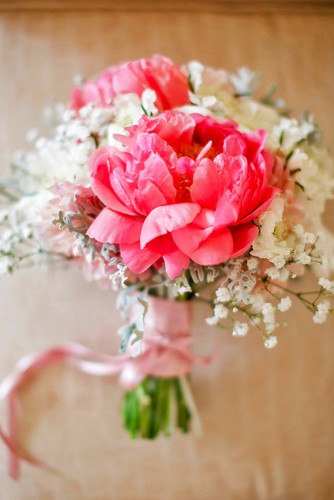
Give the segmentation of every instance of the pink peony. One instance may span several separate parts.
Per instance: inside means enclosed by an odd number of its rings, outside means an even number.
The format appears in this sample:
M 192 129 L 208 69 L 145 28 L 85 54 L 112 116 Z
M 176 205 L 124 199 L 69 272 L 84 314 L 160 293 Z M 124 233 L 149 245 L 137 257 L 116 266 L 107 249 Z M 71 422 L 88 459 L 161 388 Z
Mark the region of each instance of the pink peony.
M 117 136 L 127 150 L 121 151 L 113 147 L 102 147 L 93 154 L 90 161 L 91 183 L 93 191 L 105 206 L 89 228 L 87 234 L 98 241 L 119 244 L 121 255 L 128 268 L 135 273 L 141 273 L 153 265 L 159 266 L 164 262 L 168 276 L 173 279 L 189 266 L 190 259 L 201 265 L 217 265 L 242 254 L 249 249 L 258 233 L 254 220 L 269 206 L 278 189 L 268 185 L 268 180 L 276 158 L 264 150 L 266 132 L 262 130 L 246 134 L 238 131 L 233 121 L 216 122 L 213 118 L 195 114 L 189 115 L 174 111 L 168 111 L 153 119 L 143 116 L 138 125 L 128 128 L 129 136 Z
M 155 91 L 157 97 L 156 106 L 161 111 L 166 110 L 189 103 L 189 99 L 188 95 L 189 87 L 186 75 L 181 71 L 180 67 L 176 65 L 168 58 L 156 55 L 149 59 L 141 59 L 111 67 L 102 72 L 96 81 L 88 80 L 84 82 L 82 86 L 76 87 L 72 90 L 70 105 L 71 109 L 77 110 L 89 103 L 93 103 L 99 106 L 104 107 L 111 104 L 112 99 L 119 94 L 134 93 L 140 97 L 145 89 L 151 89 Z

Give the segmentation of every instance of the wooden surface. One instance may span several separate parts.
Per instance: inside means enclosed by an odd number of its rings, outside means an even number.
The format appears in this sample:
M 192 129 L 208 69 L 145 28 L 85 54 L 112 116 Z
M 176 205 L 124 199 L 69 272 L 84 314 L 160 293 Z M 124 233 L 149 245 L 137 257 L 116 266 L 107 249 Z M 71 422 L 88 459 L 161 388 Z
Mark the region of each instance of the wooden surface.
M 81 375 L 66 367 L 54 367 L 27 386 L 22 394 L 20 434 L 25 447 L 38 457 L 61 471 L 59 478 L 25 465 L 20 483 L 14 483 L 6 476 L 6 452 L 0 445 L 0 499 L 7 500 L 98 500 L 258 500 L 325 500 L 334 498 L 334 343 L 333 318 L 326 326 L 316 327 L 298 305 L 289 318 L 289 327 L 280 332 L 278 347 L 272 351 L 264 350 L 255 332 L 239 340 L 208 329 L 202 321 L 207 311 L 196 308 L 193 326 L 198 350 L 203 352 L 214 339 L 219 339 L 221 353 L 211 367 L 194 369 L 193 384 L 205 431 L 203 439 L 178 435 L 169 440 L 160 439 L 156 442 L 131 442 L 122 430 L 119 412 L 121 392 L 115 380 L 100 380 Z M 6 172 L 11 153 L 23 145 L 26 131 L 37 124 L 40 110 L 51 101 L 66 99 L 74 74 L 92 75 L 109 64 L 161 52 L 181 63 L 196 58 L 208 65 L 225 67 L 230 70 L 245 65 L 260 71 L 266 84 L 280 82 L 280 95 L 299 112 L 306 107 L 314 112 L 330 147 L 334 142 L 333 112 L 334 50 L 333 16 L 278 15 L 228 16 L 205 13 L 147 13 L 95 12 L 83 13 L 12 12 L 0 14 L 1 79 L 0 84 L 1 170 Z M 115 296 L 87 282 L 73 271 L 40 269 L 24 271 L 0 280 L 0 379 L 23 354 L 75 339 L 104 352 L 116 352 L 119 343 L 114 331 L 121 323 L 115 310 Z M 333 205 L 329 205 L 326 218 L 332 228 Z M 312 279 L 306 275 L 302 284 L 306 288 Z
M 333 13 L 334 9 L 334 4 L 333 0 L 251 0 L 204 0 L 128 0 L 96 0 L 93 2 L 89 0 L 0 0 L 0 11 L 16 11 L 20 10 L 29 11 L 112 11 L 135 12 L 195 12 L 227 14 L 259 14 L 263 13 L 288 14 L 294 13 L 313 14 L 322 14 Z

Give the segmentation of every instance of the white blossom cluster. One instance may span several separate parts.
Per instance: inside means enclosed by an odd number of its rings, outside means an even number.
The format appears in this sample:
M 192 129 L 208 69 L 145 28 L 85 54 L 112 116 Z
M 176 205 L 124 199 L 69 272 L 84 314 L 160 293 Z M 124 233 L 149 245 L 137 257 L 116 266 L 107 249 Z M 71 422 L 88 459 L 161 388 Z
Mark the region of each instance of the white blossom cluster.
M 221 269 L 223 277 L 219 279 L 220 286 L 215 290 L 214 300 L 209 299 L 208 303 L 212 308 L 212 315 L 206 319 L 208 325 L 217 325 L 232 332 L 232 335 L 241 337 L 246 335 L 251 327 L 257 328 L 263 340 L 265 347 L 270 348 L 275 347 L 279 339 L 272 333 L 278 328 L 288 324 L 277 317 L 281 314 L 289 311 L 293 305 L 292 298 L 298 299 L 313 315 L 313 321 L 318 324 L 324 323 L 332 310 L 332 306 L 328 300 L 320 299 L 334 295 L 334 282 L 322 277 L 318 280 L 319 288 L 311 293 L 311 297 L 308 291 L 302 292 L 296 292 L 288 287 L 288 280 L 270 279 L 268 270 L 262 274 L 259 268 L 254 269 L 254 262 L 250 259 L 238 259 L 232 264 Z M 296 276 L 292 273 L 287 271 L 292 278 Z
M 50 202 L 54 196 L 49 189 L 59 181 L 88 185 L 88 161 L 97 146 L 113 145 L 115 133 L 125 134 L 125 127 L 136 123 L 142 115 L 144 105 L 149 113 L 153 114 L 157 111 L 154 104 L 156 98 L 154 92 L 146 90 L 140 100 L 134 93 L 116 98 L 113 106 L 101 108 L 91 104 L 85 106 L 77 113 L 60 106 L 47 108 L 44 113 L 53 127 L 51 138 L 44 137 L 35 129 L 28 131 L 27 139 L 33 146 L 29 152 L 17 151 L 12 158 L 13 174 L 9 182 L 0 183 L 0 275 L 9 273 L 19 266 L 44 260 L 47 252 L 47 245 L 41 232 L 48 220 L 50 225 L 56 214 L 52 214 Z M 124 266 L 121 266 L 122 273 L 119 269 L 112 279 L 117 282 L 124 283 Z M 74 255 L 79 246 L 74 243 Z M 96 279 L 100 279 L 101 273 L 97 272 Z M 69 239 L 67 247 L 73 244 Z M 86 256 L 90 260 L 90 254 L 86 252 Z M 1 203 L 1 195 L 5 202 Z
M 51 197 L 50 193 L 41 191 L 35 195 L 28 197 L 24 197 L 17 202 L 6 209 L 0 210 L 0 276 L 11 272 L 17 267 L 29 260 L 35 263 L 45 260 L 46 248 L 40 234 L 40 225 L 42 221 L 44 210 L 47 205 L 48 201 Z

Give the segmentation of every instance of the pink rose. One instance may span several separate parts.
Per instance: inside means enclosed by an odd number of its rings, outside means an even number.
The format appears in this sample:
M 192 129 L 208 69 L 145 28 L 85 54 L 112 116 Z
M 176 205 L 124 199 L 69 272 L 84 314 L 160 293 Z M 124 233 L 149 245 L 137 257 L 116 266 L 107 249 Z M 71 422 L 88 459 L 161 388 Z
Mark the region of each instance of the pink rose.
M 77 110 L 89 103 L 93 103 L 99 106 L 104 107 L 111 104 L 112 99 L 119 94 L 134 93 L 140 97 L 145 89 L 150 89 L 154 90 L 157 96 L 156 106 L 161 111 L 166 110 L 189 103 L 189 99 L 188 95 L 189 87 L 186 75 L 181 71 L 180 67 L 176 65 L 168 58 L 156 55 L 149 59 L 141 59 L 111 67 L 102 72 L 96 81 L 89 80 L 85 81 L 82 86 L 76 87 L 72 90 L 70 105 L 71 109 Z
M 125 263 L 131 271 L 138 274 L 153 266 L 159 266 L 164 262 L 168 276 L 173 279 L 189 266 L 190 259 L 201 265 L 217 265 L 242 254 L 249 249 L 258 233 L 258 228 L 253 222 L 270 204 L 278 189 L 267 184 L 275 160 L 273 156 L 264 150 L 266 132 L 262 130 L 246 134 L 238 131 L 235 123 L 230 121 L 218 122 L 211 118 L 196 114 L 190 115 L 174 111 L 168 111 L 153 119 L 143 116 L 138 125 L 127 128 L 130 136 L 117 136 L 127 150 L 121 151 L 113 147 L 102 147 L 91 156 L 90 165 L 92 189 L 105 206 L 89 228 L 87 234 L 98 241 L 119 244 L 120 252 Z

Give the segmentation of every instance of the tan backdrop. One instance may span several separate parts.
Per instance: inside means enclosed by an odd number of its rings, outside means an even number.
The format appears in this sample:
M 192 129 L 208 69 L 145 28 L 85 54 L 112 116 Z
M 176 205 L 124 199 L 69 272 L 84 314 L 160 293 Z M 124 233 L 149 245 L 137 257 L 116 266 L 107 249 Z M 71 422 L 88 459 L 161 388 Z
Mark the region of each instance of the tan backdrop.
M 119 412 L 121 393 L 116 381 L 90 378 L 63 366 L 54 367 L 26 386 L 21 396 L 20 436 L 24 446 L 38 457 L 61 471 L 62 476 L 53 476 L 27 465 L 23 466 L 21 482 L 15 484 L 6 475 L 6 451 L 0 446 L 0 500 L 98 499 L 141 500 L 272 500 L 325 500 L 334 498 L 333 466 L 334 462 L 334 345 L 333 318 L 326 326 L 316 327 L 303 309 L 297 306 L 289 317 L 289 327 L 279 333 L 279 345 L 272 352 L 264 349 L 255 331 L 240 340 L 208 329 L 203 322 L 206 312 L 202 307 L 195 310 L 193 327 L 199 352 L 218 339 L 221 346 L 221 353 L 211 367 L 194 369 L 193 386 L 205 430 L 204 438 L 177 435 L 171 439 L 152 442 L 131 442 L 121 427 Z M 239 15 L 234 15 L 221 9 L 212 12 L 192 11 L 190 3 L 180 13 L 172 9 L 163 12 L 145 11 L 73 11 L 62 9 L 47 11 L 23 9 L 22 4 L 10 10 L 10 2 L 2 1 L 0 5 L 0 111 L 1 135 L 0 139 L 1 171 L 7 171 L 11 153 L 18 147 L 25 147 L 25 132 L 37 123 L 42 108 L 50 102 L 66 99 L 75 74 L 92 75 L 109 64 L 161 52 L 179 63 L 194 59 L 230 70 L 245 65 L 262 72 L 264 83 L 280 82 L 280 94 L 298 113 L 306 107 L 314 111 L 329 146 L 333 144 L 334 35 L 332 2 L 319 2 L 319 10 L 313 6 L 313 14 L 303 15 L 301 1 L 293 14 L 277 9 L 268 14 Z M 0 378 L 4 377 L 23 354 L 58 344 L 66 340 L 76 340 L 105 352 L 116 353 L 119 340 L 114 333 L 121 322 L 115 310 L 115 295 L 84 281 L 81 275 L 60 268 L 26 270 L 0 280 Z M 301 285 L 311 287 L 311 277 L 305 276 Z M 330 204 L 326 217 L 333 230 Z M 25 2 L 33 7 L 44 2 Z

